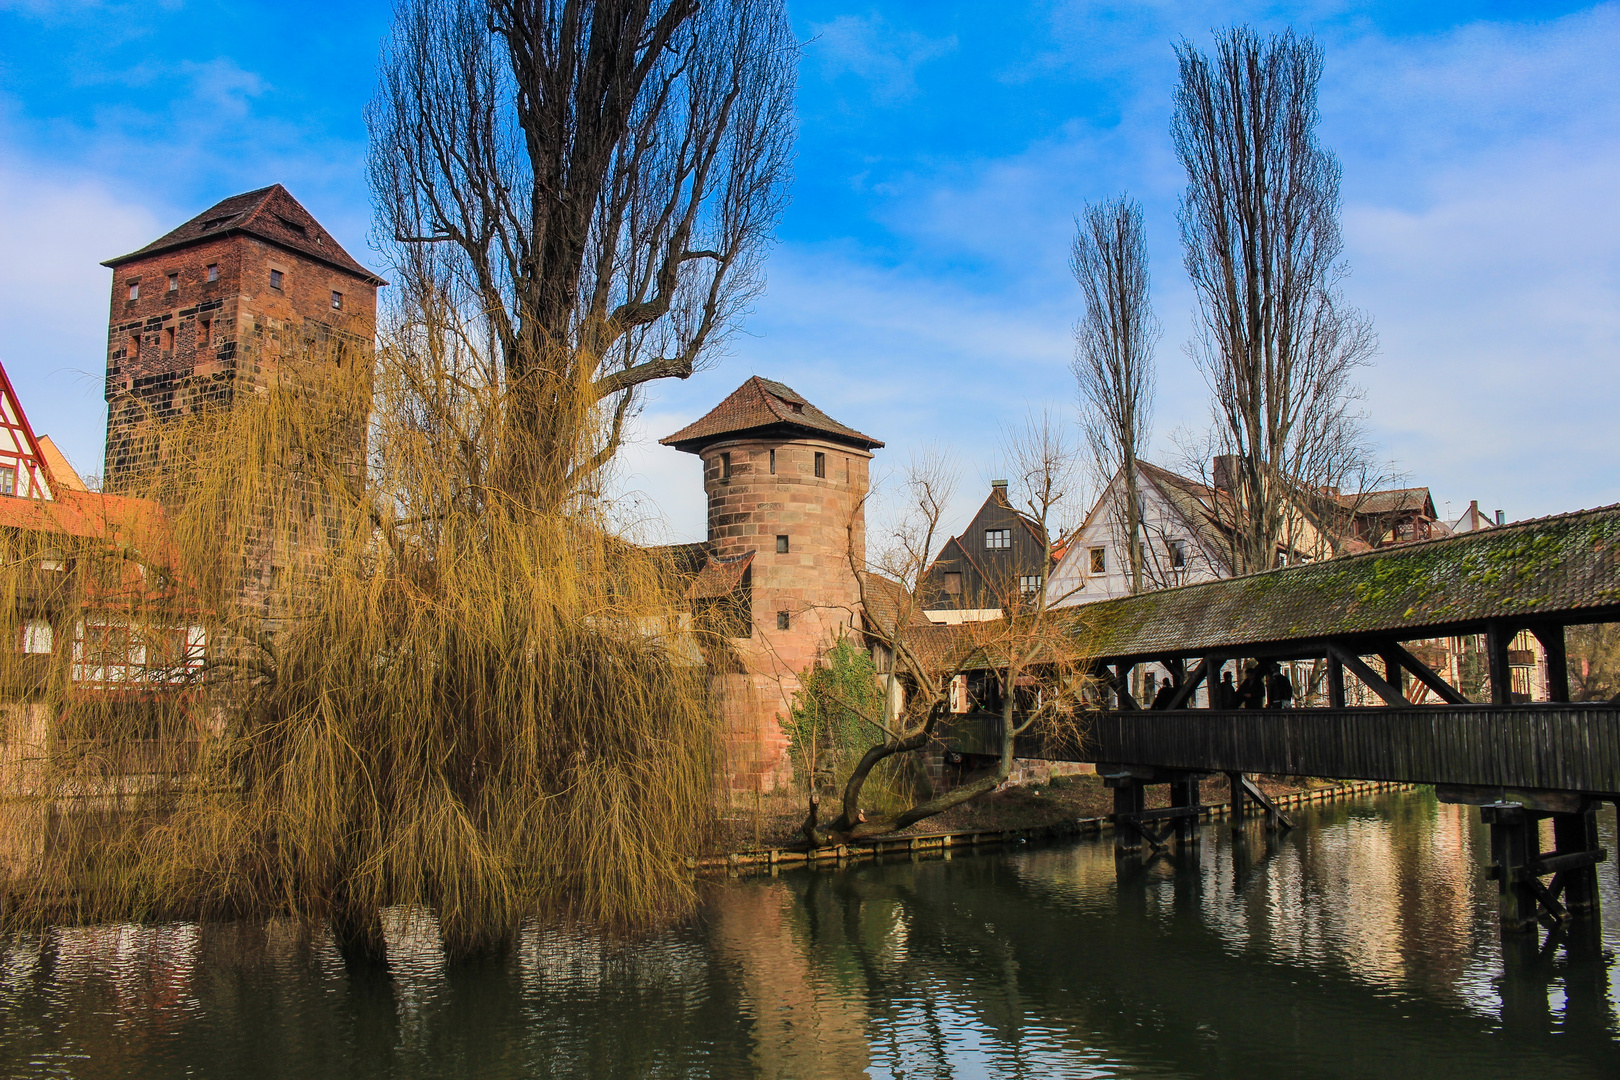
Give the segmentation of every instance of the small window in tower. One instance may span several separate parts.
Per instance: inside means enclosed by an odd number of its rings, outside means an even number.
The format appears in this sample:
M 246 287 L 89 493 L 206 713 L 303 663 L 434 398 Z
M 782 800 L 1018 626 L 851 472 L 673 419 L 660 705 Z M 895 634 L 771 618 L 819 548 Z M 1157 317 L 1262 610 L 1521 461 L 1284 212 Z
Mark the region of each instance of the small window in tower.
M 786 535 L 778 535 L 776 538 L 776 552 L 780 554 L 785 554 L 789 552 L 789 537 Z
M 343 306 L 343 293 L 334 290 L 331 294 L 331 306 L 333 310 L 342 310 Z
M 206 280 L 209 282 L 215 282 L 218 280 L 219 272 L 217 264 L 209 264 L 206 268 Z
M 825 478 L 826 472 L 826 457 L 824 453 L 816 452 L 814 456 L 814 475 L 818 478 Z
M 283 271 L 272 269 L 270 272 L 270 284 L 271 288 L 279 290 L 283 288 Z
M 196 327 L 196 344 L 200 348 L 209 346 L 211 339 L 211 320 L 198 320 Z
M 171 326 L 162 330 L 162 350 L 166 352 L 172 352 L 174 345 L 174 330 Z
M 1090 574 L 1102 574 L 1106 572 L 1106 549 L 1101 547 L 1089 548 L 1089 558 Z
M 985 549 L 1011 549 L 1011 529 L 986 529 L 985 534 Z
M 15 496 L 17 474 L 14 466 L 0 466 L 0 495 L 9 496 Z
M 785 631 L 790 629 L 790 612 L 786 611 L 779 611 L 777 614 L 777 629 Z
M 167 291 L 172 293 L 178 291 L 178 273 L 171 273 L 167 275 Z
M 730 452 L 720 454 L 720 471 L 722 480 L 729 480 L 732 475 L 732 465 Z
M 127 283 L 128 285 L 128 301 L 136 301 L 139 297 L 139 281 L 131 281 Z
M 769 472 L 774 475 L 777 471 L 776 462 L 776 450 L 772 448 L 769 452 Z

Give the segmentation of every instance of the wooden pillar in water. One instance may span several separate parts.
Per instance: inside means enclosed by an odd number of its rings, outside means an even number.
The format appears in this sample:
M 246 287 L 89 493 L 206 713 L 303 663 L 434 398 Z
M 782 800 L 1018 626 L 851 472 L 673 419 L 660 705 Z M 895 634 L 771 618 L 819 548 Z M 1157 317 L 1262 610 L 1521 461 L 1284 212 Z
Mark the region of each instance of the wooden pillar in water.
M 1246 811 L 1245 794 L 1242 781 L 1244 775 L 1240 772 L 1227 772 L 1230 785 L 1230 804 L 1229 821 L 1231 829 L 1235 833 L 1242 831 L 1244 824 L 1244 816 Z
M 1134 829 L 1120 826 L 1117 815 L 1141 813 L 1145 807 L 1145 791 L 1142 785 L 1128 779 L 1114 787 L 1114 811 L 1116 818 L 1114 833 L 1116 854 L 1135 854 L 1141 852 L 1142 840 Z
M 1199 779 L 1195 776 L 1170 782 L 1170 804 L 1171 808 L 1188 807 L 1196 807 L 1200 806 Z M 1195 816 L 1175 818 L 1175 835 L 1178 845 L 1196 843 L 1198 839 L 1197 820 Z
M 1593 851 L 1599 848 L 1595 804 L 1578 813 L 1552 813 L 1555 849 L 1559 855 Z M 1596 913 L 1599 909 L 1599 895 L 1596 864 L 1560 871 L 1563 883 L 1562 902 L 1571 915 Z
M 1539 846 L 1536 817 L 1517 805 L 1500 803 L 1481 807 L 1482 820 L 1489 826 L 1493 865 L 1491 871 L 1497 882 L 1499 893 L 1499 922 L 1504 933 L 1531 932 L 1536 926 L 1537 900 L 1531 885 L 1520 878 L 1520 871 L 1537 856 Z

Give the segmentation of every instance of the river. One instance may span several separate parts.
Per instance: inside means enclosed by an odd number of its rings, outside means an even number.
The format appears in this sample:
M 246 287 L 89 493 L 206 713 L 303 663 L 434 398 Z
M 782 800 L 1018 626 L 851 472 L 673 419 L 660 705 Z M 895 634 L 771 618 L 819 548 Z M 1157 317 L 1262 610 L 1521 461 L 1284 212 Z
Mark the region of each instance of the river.
M 1502 944 L 1495 924 L 1495 887 L 1482 877 L 1487 838 L 1476 813 L 1417 791 L 1299 810 L 1293 832 L 1268 838 L 1256 823 L 1238 844 L 1222 822 L 1204 826 L 1197 856 L 1158 860 L 1119 879 L 1108 838 L 890 863 L 713 883 L 695 923 L 634 942 L 604 942 L 585 934 L 530 931 L 510 958 L 446 970 L 422 928 L 394 919 L 390 973 L 351 976 L 328 942 L 303 938 L 290 926 L 119 926 L 63 930 L 0 944 L 0 1075 L 8 1077 L 1016 1077 L 1384 1077 L 1620 1077 L 1620 904 L 1613 861 L 1600 867 L 1604 915 L 1554 939 Z M 1616 851 L 1614 815 L 1601 812 L 1603 846 Z

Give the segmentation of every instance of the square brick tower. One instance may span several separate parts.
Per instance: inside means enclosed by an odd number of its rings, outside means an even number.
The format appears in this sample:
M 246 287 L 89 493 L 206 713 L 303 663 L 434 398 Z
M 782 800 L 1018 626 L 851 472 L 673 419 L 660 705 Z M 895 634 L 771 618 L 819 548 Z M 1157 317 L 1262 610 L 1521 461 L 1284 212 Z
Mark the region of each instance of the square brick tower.
M 357 378 L 371 378 L 377 291 L 385 282 L 354 259 L 280 184 L 228 198 L 138 251 L 104 262 L 114 273 L 110 312 L 105 395 L 109 409 L 103 485 L 108 492 L 138 491 L 157 463 L 152 441 L 143 437 L 149 426 L 203 407 L 230 407 L 236 393 L 267 385 L 284 358 L 321 356 L 352 367 Z M 356 462 L 363 457 L 365 431 L 354 431 Z
M 754 376 L 701 419 L 660 442 L 702 458 L 708 506 L 708 563 L 697 584 L 722 582 L 732 609 L 745 617 L 726 620 L 740 670 L 714 673 L 714 698 L 727 724 L 733 787 L 743 790 L 769 790 L 792 779 L 782 718 L 789 712 L 800 675 L 840 635 L 859 625 L 859 587 L 851 567 L 851 549 L 859 566 L 864 563 L 864 503 L 868 492 L 870 452 L 884 444 L 835 421 L 786 385 Z

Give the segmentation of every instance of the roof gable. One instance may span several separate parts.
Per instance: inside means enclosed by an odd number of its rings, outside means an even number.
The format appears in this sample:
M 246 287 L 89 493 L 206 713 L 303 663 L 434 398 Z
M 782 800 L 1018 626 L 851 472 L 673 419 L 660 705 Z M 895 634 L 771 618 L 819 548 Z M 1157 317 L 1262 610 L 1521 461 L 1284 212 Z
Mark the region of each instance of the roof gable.
M 0 364 L 0 466 L 12 469 L 12 491 L 5 495 L 34 499 L 50 500 L 54 497 L 51 467 L 18 399 L 4 367 Z
M 248 234 L 324 263 L 378 286 L 387 283 L 356 261 L 280 183 L 227 198 L 141 249 L 106 261 L 102 265 L 115 268 L 132 260 L 233 234 Z
M 710 443 L 746 432 L 772 428 L 803 431 L 868 450 L 883 447 L 883 443 L 835 421 L 785 384 L 753 376 L 707 414 L 692 424 L 660 440 L 661 444 L 686 452 L 699 453 Z

